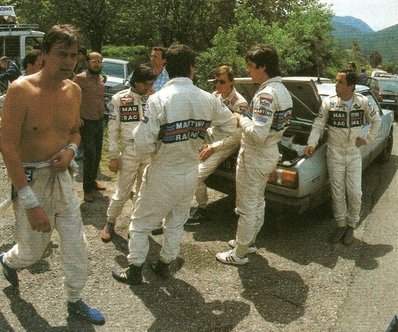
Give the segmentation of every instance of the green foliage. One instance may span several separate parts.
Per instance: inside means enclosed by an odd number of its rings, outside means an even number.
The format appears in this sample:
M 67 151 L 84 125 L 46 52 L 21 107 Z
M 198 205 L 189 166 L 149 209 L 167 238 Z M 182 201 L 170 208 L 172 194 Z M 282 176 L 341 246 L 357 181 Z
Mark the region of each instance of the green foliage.
M 377 51 L 373 51 L 370 55 L 369 60 L 372 67 L 375 68 L 381 64 L 382 62 L 382 58 L 381 54 Z
M 253 12 L 255 3 L 250 1 L 242 1 L 235 11 L 235 19 L 236 23 L 227 30 L 219 29 L 212 41 L 212 46 L 200 54 L 198 64 L 198 81 L 201 86 L 207 87 L 206 81 L 211 78 L 213 70 L 220 65 L 227 64 L 234 68 L 237 76 L 245 75 L 245 66 L 244 56 L 247 50 L 257 43 L 272 44 L 278 49 L 281 70 L 284 75 L 300 74 L 305 75 L 312 75 L 323 74 L 328 66 L 333 65 L 332 59 L 333 41 L 331 35 L 331 12 L 325 5 L 319 4 L 315 1 L 307 1 L 300 6 L 290 3 L 288 7 L 291 11 L 284 14 L 282 22 L 276 22 L 269 24 L 266 20 L 258 18 Z
M 129 61 L 129 62 L 133 68 L 142 63 L 149 62 L 149 55 L 150 49 L 146 46 L 142 45 L 132 46 L 109 46 L 111 45 L 102 47 L 102 56 L 107 57 L 121 59 Z

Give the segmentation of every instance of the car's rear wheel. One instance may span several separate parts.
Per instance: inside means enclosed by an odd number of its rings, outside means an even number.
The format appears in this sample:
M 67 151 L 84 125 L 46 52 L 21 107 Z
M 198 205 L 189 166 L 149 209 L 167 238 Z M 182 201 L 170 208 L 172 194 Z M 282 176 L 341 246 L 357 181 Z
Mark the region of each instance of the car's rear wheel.
M 393 128 L 391 128 L 388 136 L 384 144 L 384 145 L 383 149 L 381 153 L 378 157 L 378 161 L 381 162 L 385 162 L 389 160 L 391 156 L 392 152 L 393 144 Z

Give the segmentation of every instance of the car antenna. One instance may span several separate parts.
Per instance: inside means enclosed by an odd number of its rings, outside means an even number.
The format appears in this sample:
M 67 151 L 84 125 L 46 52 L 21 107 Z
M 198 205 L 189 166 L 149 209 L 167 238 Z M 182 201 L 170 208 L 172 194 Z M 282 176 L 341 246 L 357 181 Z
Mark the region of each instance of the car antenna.
M 291 92 L 289 90 L 289 94 L 295 99 L 307 110 L 314 116 L 316 117 L 320 117 L 320 114 L 317 114 L 310 109 L 306 104 L 295 95 Z

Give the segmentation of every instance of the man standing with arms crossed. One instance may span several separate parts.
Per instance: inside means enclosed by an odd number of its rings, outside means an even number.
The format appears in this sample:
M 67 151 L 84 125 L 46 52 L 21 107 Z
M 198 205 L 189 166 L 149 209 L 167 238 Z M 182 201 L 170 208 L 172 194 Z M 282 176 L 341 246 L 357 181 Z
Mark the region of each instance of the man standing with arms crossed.
M 207 188 L 205 183 L 205 179 L 214 172 L 217 167 L 234 152 L 238 149 L 241 137 L 241 129 L 237 127 L 235 133 L 231 136 L 224 132 L 223 128 L 212 126 L 208 131 L 208 143 L 205 144 L 200 154 L 201 161 L 198 167 L 198 187 L 195 194 L 196 199 L 198 203 L 198 207 L 193 216 L 188 219 L 187 223 L 191 224 L 195 223 L 199 223 L 205 220 L 209 216 L 206 209 L 208 201 Z M 217 89 L 213 94 L 219 98 L 228 108 L 233 113 L 243 113 L 247 111 L 247 102 L 243 96 L 238 93 L 234 87 L 234 74 L 232 70 L 229 66 L 224 65 L 216 69 L 214 81 Z
M 338 226 L 329 238 L 329 243 L 336 243 L 342 240 L 343 244 L 350 245 L 354 239 L 354 230 L 360 218 L 361 202 L 362 193 L 361 189 L 362 171 L 362 161 L 359 147 L 367 144 L 376 138 L 381 124 L 379 114 L 375 111 L 366 97 L 355 92 L 355 86 L 357 79 L 356 73 L 350 70 L 340 70 L 336 76 L 336 94 L 325 99 L 323 103 L 320 116 L 315 119 L 305 152 L 307 157 L 311 157 L 313 153 L 325 126 L 328 124 L 327 159 L 327 163 L 331 187 L 334 215 Z M 369 132 L 363 137 L 359 137 L 364 121 L 370 123 Z
M 138 154 L 152 156 L 150 164 L 147 168 L 131 220 L 130 227 L 129 252 L 128 256 L 129 266 L 127 270 L 119 272 L 112 271 L 113 278 L 121 282 L 131 284 L 138 284 L 142 282 L 142 267 L 146 259 L 149 249 L 149 233 L 158 226 L 159 220 L 165 219 L 163 223 L 164 231 L 163 247 L 160 253 L 160 258 L 152 267 L 155 272 L 163 278 L 169 277 L 169 264 L 178 256 L 183 228 L 188 216 L 191 201 L 196 188 L 199 157 L 199 150 L 203 143 L 207 130 L 211 124 L 223 126 L 225 132 L 231 134 L 235 132 L 236 122 L 231 112 L 214 96 L 194 86 L 192 81 L 195 71 L 195 55 L 189 47 L 184 45 L 174 45 L 169 48 L 166 55 L 167 59 L 167 67 L 171 80 L 159 91 L 149 97 L 145 113 L 145 118 L 134 131 L 133 135 L 136 149 Z
M 15 287 L 20 286 L 16 269 L 24 268 L 38 261 L 42 256 L 51 238 L 52 231 L 56 229 L 60 236 L 65 279 L 64 283 L 68 297 L 67 307 L 70 315 L 77 315 L 95 324 L 105 324 L 104 316 L 96 309 L 90 307 L 81 300 L 81 293 L 86 282 L 88 274 L 88 261 L 86 243 L 80 211 L 80 203 L 75 190 L 74 178 L 69 167 L 80 141 L 79 128 L 79 109 L 81 101 L 81 92 L 79 87 L 68 79 L 72 72 L 76 59 L 79 40 L 75 29 L 68 25 L 53 26 L 43 39 L 43 58 L 45 65 L 42 71 L 22 78 L 11 84 L 5 100 L 1 131 L 2 140 L 1 145 L 4 162 L 18 196 L 13 200 L 16 222 L 15 238 L 16 244 L 8 252 L 0 254 L 0 260 L 5 278 Z
M 277 143 L 282 139 L 283 134 L 290 122 L 293 103 L 290 94 L 283 84 L 280 75 L 278 54 L 273 46 L 258 45 L 247 52 L 246 61 L 248 68 L 248 72 L 254 82 L 261 84 L 254 97 L 247 112 L 242 115 L 235 113 L 242 131 L 241 147 L 238 156 L 236 176 L 236 211 L 239 215 L 238 226 L 236 240 L 230 240 L 229 245 L 234 249 L 216 254 L 217 259 L 222 263 L 240 265 L 248 263 L 247 254 L 256 252 L 255 240 L 264 222 L 264 211 L 265 205 L 264 194 L 268 176 L 276 167 L 279 157 L 279 153 Z
M 104 103 L 104 94 L 105 90 L 104 83 L 104 79 L 101 74 L 102 68 L 102 55 L 96 52 L 90 52 L 87 57 L 87 64 L 88 70 L 77 75 L 73 79 L 80 87 L 82 91 L 82 102 L 80 110 L 81 125 L 80 130 L 82 142 L 84 148 L 83 171 L 83 180 L 84 200 L 87 202 L 93 202 L 95 199 L 95 192 L 98 190 L 106 190 L 104 186 L 96 181 L 98 173 L 102 153 L 103 135 L 103 116 L 105 108 Z

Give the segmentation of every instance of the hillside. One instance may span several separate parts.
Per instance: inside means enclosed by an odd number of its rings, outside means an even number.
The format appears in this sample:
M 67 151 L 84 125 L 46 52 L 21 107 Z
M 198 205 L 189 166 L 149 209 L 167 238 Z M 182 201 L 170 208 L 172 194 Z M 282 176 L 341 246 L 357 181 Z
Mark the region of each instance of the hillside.
M 392 61 L 393 62 L 398 63 L 398 49 L 396 45 L 398 36 L 398 24 L 380 31 L 374 32 L 366 23 L 359 19 L 348 16 L 343 17 L 341 16 L 334 16 L 332 22 L 334 30 L 333 35 L 342 42 L 343 46 L 348 48 L 352 46 L 352 41 L 356 40 L 365 54 L 369 55 L 372 51 L 378 51 L 382 56 L 384 62 Z
M 333 16 L 332 21 L 333 25 L 337 28 L 340 25 L 349 26 L 350 28 L 354 28 L 354 30 L 363 33 L 370 33 L 374 32 L 374 30 L 361 20 L 351 16 Z

